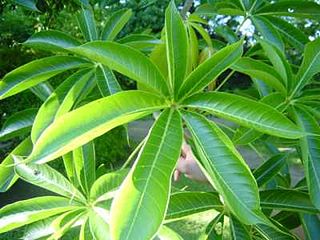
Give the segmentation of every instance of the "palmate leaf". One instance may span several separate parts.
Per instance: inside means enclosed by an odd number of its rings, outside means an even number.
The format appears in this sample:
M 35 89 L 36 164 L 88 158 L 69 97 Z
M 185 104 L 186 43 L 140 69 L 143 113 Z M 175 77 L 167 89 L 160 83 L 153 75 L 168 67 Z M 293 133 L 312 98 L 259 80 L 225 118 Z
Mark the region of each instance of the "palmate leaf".
M 132 10 L 130 9 L 121 9 L 121 10 L 114 12 L 107 20 L 103 30 L 102 29 L 101 38 L 102 40 L 113 41 L 126 24 L 129 20 L 132 15 Z
M 71 200 L 63 197 L 49 196 L 44 197 L 39 197 L 13 203 L 6 206 L 0 209 L 0 233 L 6 232 L 11 230 L 39 220 L 47 218 L 54 215 L 74 209 L 78 208 L 76 202 L 69 202 Z
M 35 119 L 32 129 L 31 137 L 34 144 L 38 139 L 44 130 L 57 118 L 62 115 L 70 111 L 79 101 L 83 97 L 88 93 L 88 84 L 90 89 L 94 79 L 92 79 L 93 73 L 91 69 L 84 69 L 78 71 L 66 79 L 50 96 L 44 103 L 40 108 Z
M 12 155 L 16 155 L 25 156 L 29 155 L 31 151 L 33 146 L 30 138 L 27 138 L 18 145 L 1 163 L 0 166 L 0 192 L 4 192 L 6 191 L 17 181 L 18 177 L 15 173 L 13 163 L 14 165 L 14 160 L 12 156 Z
M 185 78 L 187 73 L 188 59 L 188 40 L 186 28 L 180 15 L 175 6 L 174 1 L 171 1 L 166 11 L 165 16 L 165 25 L 166 47 L 167 56 L 169 79 L 170 87 L 176 97 L 176 95 Z
M 272 15 L 289 16 L 296 17 L 309 18 L 320 19 L 320 5 L 314 2 L 308 1 L 290 1 L 286 0 L 286 1 L 275 2 L 259 9 L 255 14 L 258 15 Z
M 22 44 L 28 47 L 39 49 L 47 51 L 51 51 L 56 52 L 66 51 L 66 48 L 75 47 L 81 45 L 81 44 L 78 40 L 67 34 L 59 31 L 53 30 L 50 30 L 46 31 L 42 31 L 34 34 L 26 41 Z
M 96 179 L 96 175 L 95 173 L 96 169 L 96 165 L 95 150 L 93 141 L 90 141 L 90 142 L 78 148 L 73 151 L 73 163 L 77 179 L 83 191 L 87 194 L 89 193 L 92 185 Z
M 242 41 L 229 45 L 216 53 L 196 68 L 186 79 L 180 89 L 178 95 L 179 99 L 190 95 L 201 90 L 214 80 L 225 70 L 238 60 L 242 54 Z
M 253 176 L 251 173 L 249 168 L 244 161 L 233 145 L 230 139 L 226 136 L 224 132 L 217 127 L 213 122 L 211 122 L 202 116 L 194 113 L 184 112 L 183 116 L 195 142 L 196 148 L 199 155 L 201 164 L 207 173 L 207 177 L 209 181 L 218 191 L 222 196 L 225 203 L 234 215 L 235 214 L 243 223 L 252 224 L 264 222 L 264 218 L 260 210 L 258 188 Z
M 68 197 L 70 199 L 74 199 L 79 202 L 86 202 L 85 197 L 60 173 L 54 169 L 47 165 L 43 164 L 42 165 L 36 164 L 31 164 L 25 165 L 27 164 L 22 163 L 18 157 L 14 157 L 15 161 L 15 170 L 18 175 L 24 180 L 39 187 L 46 189 L 62 196 Z
M 296 109 L 295 114 L 297 122 L 305 131 L 314 134 L 318 135 L 309 135 L 301 139 L 300 143 L 300 147 L 302 152 L 302 158 L 304 167 L 310 196 L 313 203 L 320 210 L 320 194 L 319 196 L 320 188 L 320 136 L 319 138 L 320 132 L 320 128 L 316 119 L 311 115 L 303 108 L 300 107 Z
M 166 215 L 166 221 L 176 220 L 193 214 L 198 213 L 212 209 L 215 209 L 219 211 L 223 211 L 223 205 L 221 202 L 217 193 L 201 192 L 179 192 L 171 195 L 169 204 L 168 209 Z
M 239 124 L 268 134 L 291 139 L 299 138 L 305 134 L 294 124 L 278 111 L 268 105 L 243 97 L 228 93 L 212 92 L 210 93 L 206 93 L 196 94 L 190 97 L 183 102 L 182 106 L 200 109 L 204 110 L 218 116 L 229 120 Z
M 116 195 L 112 204 L 111 211 L 111 221 L 110 226 L 112 239 L 142 239 L 150 239 L 155 235 L 164 219 L 169 199 L 170 191 L 171 177 L 180 153 L 181 149 L 183 135 L 181 118 L 179 113 L 172 109 L 166 109 L 159 117 L 153 126 L 135 164 L 124 181 Z
M 4 141 L 10 139 L 14 137 L 23 135 L 29 132 L 30 131 L 36 115 L 37 113 L 37 109 L 30 108 L 32 109 L 26 109 L 16 113 L 9 117 L 4 123 L 0 132 L 0 141 Z
M 76 68 L 89 67 L 91 63 L 83 59 L 77 57 L 69 56 L 55 56 L 51 57 L 48 57 L 33 61 L 29 63 L 17 68 L 6 75 L 4 77 L 0 83 L 0 100 L 18 93 L 36 85 L 62 72 Z
M 164 95 L 168 96 L 169 92 L 168 87 L 165 80 L 163 76 L 156 66 L 144 55 L 140 52 L 130 47 L 118 43 L 110 42 L 105 42 L 95 41 L 97 42 L 88 43 L 78 47 L 69 49 L 73 52 L 86 57 L 92 60 L 103 64 L 107 66 L 111 69 L 119 72 L 135 80 L 139 83 L 143 84 L 151 88 L 156 92 L 161 93 Z
M 121 92 L 111 96 L 97 100 L 78 108 L 75 110 L 65 114 L 56 120 L 42 133 L 35 146 L 31 154 L 26 161 L 31 161 L 39 163 L 47 162 L 67 153 L 72 150 L 86 143 L 112 129 L 116 127 L 150 114 L 155 111 L 165 108 L 169 105 L 163 98 L 146 92 L 134 90 L 134 91 Z

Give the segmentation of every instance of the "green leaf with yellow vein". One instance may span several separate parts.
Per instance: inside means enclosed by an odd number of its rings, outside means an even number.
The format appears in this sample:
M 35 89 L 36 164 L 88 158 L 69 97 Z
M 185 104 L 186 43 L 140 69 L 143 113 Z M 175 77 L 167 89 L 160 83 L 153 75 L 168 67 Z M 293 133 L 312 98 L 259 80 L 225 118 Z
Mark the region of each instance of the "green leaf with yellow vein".
M 110 226 L 112 239 L 117 240 L 119 239 L 124 240 L 136 239 L 147 240 L 152 239 L 157 232 L 165 217 L 170 194 L 171 177 L 180 154 L 183 136 L 182 125 L 180 114 L 176 111 L 171 109 L 166 109 L 159 117 L 149 132 L 147 139 L 133 167 L 124 181 L 114 199 L 111 209 L 111 221 Z

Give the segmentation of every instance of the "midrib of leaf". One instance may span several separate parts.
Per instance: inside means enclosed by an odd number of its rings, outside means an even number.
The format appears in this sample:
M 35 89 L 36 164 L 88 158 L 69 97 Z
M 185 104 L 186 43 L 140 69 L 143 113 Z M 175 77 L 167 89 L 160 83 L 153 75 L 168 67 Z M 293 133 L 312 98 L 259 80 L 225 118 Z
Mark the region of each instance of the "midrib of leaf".
M 143 200 L 146 193 L 146 189 L 148 188 L 148 184 L 151 178 L 153 172 L 155 168 L 155 165 L 158 160 L 159 155 L 161 151 L 162 147 L 164 143 L 164 140 L 167 134 L 171 119 L 173 114 L 173 110 L 171 108 L 169 115 L 167 119 L 166 125 L 163 133 L 161 139 L 160 143 L 153 162 L 151 166 L 151 169 L 146 179 L 146 182 L 142 192 L 142 194 L 137 205 L 134 217 L 133 217 L 128 233 L 126 237 L 126 240 L 130 240 L 128 239 L 131 233 L 138 214 Z M 147 143 L 147 140 L 142 150 L 140 151 L 143 151 Z M 165 212 L 167 211 L 164 211 L 164 215 L 162 218 L 162 220 L 165 216 Z M 168 192 L 170 192 L 170 183 L 169 186 Z M 168 204 L 167 202 L 167 206 L 168 208 Z M 151 129 L 150 134 L 152 131 Z
M 175 71 L 174 52 L 174 48 L 172 43 L 171 46 L 170 46 L 168 36 L 167 39 L 167 43 L 168 53 L 171 50 L 172 55 L 172 59 L 170 55 L 171 54 L 167 54 L 168 66 L 169 79 L 170 79 L 169 83 L 171 86 L 171 91 L 174 91 L 174 85 L 175 87 L 174 81 Z M 173 39 L 172 23 L 173 21 L 173 15 L 171 12 L 170 17 L 170 30 L 171 28 L 170 35 L 172 41 Z M 168 48 L 172 48 L 170 49 Z
M 298 83 L 292 92 L 292 93 L 289 98 L 290 99 L 292 99 L 297 91 L 298 91 L 303 81 L 300 80 L 303 79 L 304 79 L 306 75 L 307 72 L 309 71 L 313 64 L 320 55 L 320 50 L 315 56 L 307 68 L 305 72 L 304 70 L 304 72 Z
M 236 194 L 233 191 L 223 179 L 217 170 L 214 166 L 214 164 L 211 165 L 211 166 L 214 170 L 217 173 L 213 173 L 217 176 L 216 177 L 220 179 L 223 184 L 234 197 L 234 198 L 238 200 L 238 203 L 240 203 L 242 207 L 252 214 L 253 211 L 250 209 L 245 205 L 243 203 L 240 198 L 238 198 Z M 202 146 L 203 145 L 202 143 L 197 136 L 194 131 L 192 127 L 191 128 L 191 129 L 189 128 L 193 133 L 194 138 L 196 138 L 196 140 L 198 143 L 201 143 L 201 145 L 199 144 L 197 145 L 199 146 L 202 153 L 207 159 L 208 160 L 210 161 L 210 159 L 204 150 Z M 232 207 L 232 205 L 230 202 L 229 206 Z M 209 181 L 213 181 L 210 179 L 209 177 Z M 223 188 L 219 187 L 221 191 L 221 189 Z M 259 218 L 256 216 L 255 216 L 255 217 Z M 262 223 L 264 222 L 262 221 L 261 221 Z M 190 126 L 189 123 L 188 125 Z M 228 202 L 229 204 L 229 199 Z M 239 163 L 241 163 L 240 161 Z M 259 219 L 260 221 L 260 218 Z
M 226 116 L 232 119 L 233 120 L 235 119 L 234 115 L 230 114 L 226 112 L 221 111 L 217 109 L 212 109 L 205 106 L 187 105 L 185 105 L 183 106 L 195 108 L 199 108 L 209 111 L 207 112 L 212 112 L 215 114 L 220 114 L 220 116 L 224 117 Z M 236 119 L 238 119 L 243 122 L 249 123 L 248 126 L 251 122 L 252 123 L 255 125 L 261 126 L 264 127 L 271 129 L 275 131 L 279 131 L 280 130 L 270 125 L 264 125 L 258 122 L 252 121 L 245 118 L 241 117 L 241 115 L 237 115 Z M 284 130 L 283 129 L 280 131 L 284 132 L 288 132 L 290 133 L 292 131 Z

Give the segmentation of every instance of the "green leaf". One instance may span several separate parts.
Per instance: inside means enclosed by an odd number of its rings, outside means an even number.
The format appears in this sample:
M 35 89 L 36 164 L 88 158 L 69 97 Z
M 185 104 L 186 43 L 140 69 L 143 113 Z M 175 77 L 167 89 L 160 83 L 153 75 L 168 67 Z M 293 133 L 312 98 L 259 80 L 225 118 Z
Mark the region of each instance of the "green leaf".
M 86 218 L 81 226 L 79 237 L 79 240 L 86 240 L 90 239 L 89 240 L 93 239 L 93 237 L 90 230 L 89 220 L 88 219 L 90 218 Z
M 194 23 L 190 23 L 190 24 L 202 37 L 205 41 L 208 46 L 208 47 L 212 47 L 212 41 L 210 36 L 208 32 L 199 24 Z
M 282 36 L 284 40 L 294 47 L 295 47 L 301 51 L 303 51 L 304 47 L 305 44 L 309 41 L 307 36 L 304 33 L 304 32 L 294 26 L 286 21 L 280 18 L 268 16 L 264 17 L 269 20 L 269 22 L 273 25 L 274 29 L 278 31 Z
M 37 1 L 35 0 L 15 0 L 14 2 L 32 11 L 35 11 L 40 12 L 36 5 L 37 3 Z
M 231 215 L 229 219 L 230 223 L 230 227 L 231 235 L 233 240 L 248 240 L 252 239 L 248 229 L 247 226 L 243 225 L 238 219 Z
M 94 207 L 93 211 L 90 212 L 89 217 L 89 221 L 90 231 L 92 235 L 94 240 L 107 240 L 111 239 L 110 234 L 109 224 L 108 215 L 109 213 L 105 210 L 101 208 L 95 207 Z
M 64 115 L 57 119 L 45 130 L 37 141 L 31 154 L 27 160 L 39 163 L 50 161 L 86 143 L 112 129 L 116 127 L 150 114 L 155 111 L 162 109 L 168 106 L 164 99 L 152 94 L 136 90 L 132 91 L 121 92 L 111 96 L 94 101 Z
M 286 94 L 287 91 L 285 87 L 285 83 L 281 76 L 276 72 L 275 68 L 259 60 L 256 60 L 248 57 L 244 57 L 240 59 L 237 62 L 231 66 L 232 69 L 250 76 L 251 78 L 255 79 L 255 78 L 265 82 L 268 85 L 275 89 L 284 94 Z
M 26 109 L 16 113 L 9 117 L 4 123 L 0 132 L 0 141 L 4 141 L 12 138 L 17 136 L 21 136 L 29 132 L 31 129 L 35 117 L 37 113 L 37 109 Z
M 144 55 L 140 52 L 130 47 L 116 43 L 110 42 L 91 42 L 78 47 L 70 49 L 72 51 L 76 53 L 84 56 L 92 60 L 103 64 L 114 70 L 115 70 L 153 89 L 154 91 L 159 92 L 167 96 L 169 92 L 168 87 L 165 80 L 163 76 L 156 66 Z
M 83 6 L 81 6 L 81 10 L 79 12 L 76 16 L 77 18 L 78 24 L 84 37 L 86 41 L 93 41 L 98 39 L 98 35 L 93 11 L 90 5 L 85 7 Z
M 300 140 L 300 146 L 302 153 L 302 158 L 309 191 L 311 199 L 314 205 L 320 210 L 320 194 L 319 196 L 320 188 L 320 137 L 319 139 L 320 132 L 320 128 L 316 119 L 305 110 L 302 108 L 298 108 L 295 112 L 296 119 L 299 126 L 307 132 L 315 134 L 318 134 L 318 136 L 314 135 L 309 135 L 305 137 Z
M 112 239 L 151 239 L 157 232 L 161 224 L 164 219 L 169 200 L 171 179 L 176 163 L 180 155 L 183 135 L 181 118 L 179 113 L 171 109 L 167 109 L 159 117 L 153 126 L 134 166 L 131 170 L 121 186 L 119 191 L 116 195 L 111 208 L 111 221 L 110 226 Z
M 0 209 L 0 233 L 6 232 L 11 230 L 49 217 L 57 214 L 71 210 L 77 208 L 74 202 L 70 202 L 70 200 L 66 198 L 53 196 L 46 196 L 44 197 L 39 197 L 13 203 L 6 206 Z
M 122 91 L 121 87 L 118 82 L 113 72 L 107 67 L 102 65 L 98 65 L 96 69 L 96 78 L 97 84 L 102 95 L 103 96 L 105 97 L 116 93 Z
M 267 225 L 259 224 L 254 226 L 257 231 L 263 236 L 263 239 L 270 240 L 275 240 L 273 239 L 282 240 L 296 240 L 296 238 L 288 231 L 283 231 L 276 227 L 271 227 Z M 274 220 L 273 223 L 276 223 Z M 277 225 L 279 225 L 278 222 Z
M 103 30 L 102 29 L 101 38 L 102 40 L 113 41 L 126 24 L 129 20 L 132 15 L 132 10 L 130 9 L 122 9 L 113 13 L 107 20 Z
M 287 155 L 283 154 L 278 154 L 273 156 L 266 161 L 256 169 L 254 170 L 253 174 L 256 179 L 258 186 L 262 186 L 272 179 L 284 166 L 286 163 Z
M 1 163 L 0 166 L 0 192 L 4 192 L 8 190 L 16 181 L 18 177 L 15 173 L 13 165 L 14 164 L 14 160 L 12 156 L 12 155 L 16 155 L 25 156 L 29 155 L 31 151 L 33 146 L 30 138 L 27 138 L 18 145 Z
M 133 48 L 148 51 L 154 49 L 154 47 L 159 46 L 157 45 L 163 44 L 162 41 L 151 35 L 143 34 L 130 34 L 118 40 L 117 42 L 125 44 Z M 166 56 L 163 57 L 166 58 Z
M 320 18 L 320 5 L 315 2 L 309 1 L 287 1 L 289 0 L 285 1 L 275 2 L 264 7 L 259 9 L 255 14 L 258 15 L 273 15 L 288 16 L 306 18 L 313 18 L 319 20 Z
M 63 175 L 54 169 L 47 165 L 43 164 L 42 165 L 36 164 L 31 164 L 31 163 L 27 165 L 23 163 L 16 157 L 14 157 L 15 163 L 15 170 L 18 175 L 24 180 L 39 187 L 43 188 L 69 198 L 70 199 L 74 199 L 81 202 L 86 202 L 85 198 Z
M 178 233 L 174 231 L 170 228 L 164 225 L 163 224 L 160 228 L 158 234 L 157 232 L 157 237 L 153 240 L 183 240 L 183 239 Z
M 191 72 L 198 64 L 199 50 L 199 46 L 197 36 L 195 32 L 191 26 L 189 25 L 187 25 L 189 45 L 188 54 L 189 61 L 188 62 L 188 71 L 186 72 Z
M 316 239 L 319 237 L 320 233 L 320 221 L 318 216 L 316 215 L 307 214 L 303 214 L 301 217 L 302 224 L 304 231 L 306 239 L 307 240 L 311 240 Z
M 172 91 L 176 94 L 178 93 L 178 90 L 182 84 L 185 78 L 187 73 L 188 59 L 188 41 L 187 32 L 185 26 L 181 17 L 175 6 L 174 1 L 171 1 L 166 11 L 165 16 L 165 24 L 166 42 L 167 60 L 168 64 L 169 80 L 170 86 Z
M 295 96 L 295 94 L 303 88 L 310 80 L 314 75 L 320 72 L 320 38 L 317 39 L 307 44 L 305 48 L 303 61 L 295 78 L 293 85 L 292 84 L 293 89 L 291 95 L 291 96 Z
M 28 40 L 23 43 L 25 46 L 42 50 L 57 52 L 55 51 L 61 52 L 65 52 L 66 48 L 75 47 L 81 45 L 81 44 L 78 40 L 67 34 L 59 31 L 53 30 L 47 30 L 49 31 L 44 31 L 38 32 L 32 35 Z
M 268 190 L 260 191 L 260 195 L 261 207 L 264 209 L 279 209 L 287 211 L 299 212 L 310 213 L 319 213 L 320 211 L 316 208 L 313 205 L 308 194 L 303 192 L 301 192 L 294 190 L 288 190 L 282 189 L 280 190 Z
M 284 44 L 280 35 L 273 26 L 271 22 L 266 18 L 262 16 L 254 16 L 250 18 L 257 29 L 261 34 L 264 38 L 264 39 L 274 46 L 278 48 L 280 51 L 284 51 Z
M 107 200 L 113 197 L 115 193 L 115 192 L 121 184 L 126 176 L 129 170 L 125 169 L 123 170 L 116 171 L 114 172 L 108 173 L 102 176 L 95 181 L 90 190 L 90 200 L 94 202 L 99 202 Z
M 53 92 L 53 88 L 49 82 L 48 81 L 46 82 L 42 82 L 38 84 L 30 89 L 32 92 L 34 94 L 42 101 L 44 102 L 52 93 Z
M 4 77 L 0 83 L 0 100 L 18 93 L 36 85 L 62 72 L 76 68 L 86 67 L 91 65 L 89 62 L 80 58 L 71 56 L 55 56 L 51 57 L 48 57 L 33 61 L 29 63 L 17 68 L 6 75 Z
M 73 163 L 73 153 L 72 151 L 62 156 L 63 160 L 64 167 L 66 172 L 66 174 L 70 182 L 76 187 L 80 186 L 79 185 L 76 174 L 75 167 Z
M 277 48 L 265 41 L 261 39 L 259 41 L 265 53 L 271 62 L 274 68 L 281 77 L 283 85 L 288 87 L 288 82 L 291 80 L 292 76 L 292 72 L 291 67 L 286 58 L 284 54 L 284 52 L 282 52 Z
M 236 5 L 234 3 L 228 2 L 218 2 L 218 3 L 213 5 L 209 4 L 203 4 L 198 7 L 196 13 L 200 15 L 208 16 L 212 16 L 216 14 L 228 15 L 235 16 L 245 16 L 246 13 Z
M 31 136 L 33 143 L 36 143 L 40 136 L 47 127 L 57 118 L 70 111 L 79 101 L 87 92 L 86 89 L 88 85 L 92 85 L 93 80 L 93 73 L 91 69 L 84 69 L 78 71 L 66 79 L 50 96 L 42 105 L 39 110 L 34 122 L 32 129 Z
M 212 92 L 210 93 L 206 93 L 196 94 L 185 100 L 182 106 L 201 109 L 231 121 L 233 121 L 239 124 L 268 134 L 291 139 L 299 138 L 305 134 L 294 124 L 278 111 L 268 105 L 243 97 L 228 93 Z
M 185 97 L 196 92 L 200 91 L 210 83 L 214 80 L 224 71 L 240 58 L 242 54 L 242 41 L 229 45 L 216 53 L 211 57 L 197 67 L 187 78 L 181 87 L 179 91 L 179 98 Z
M 216 34 L 220 36 L 225 39 L 228 43 L 234 43 L 238 41 L 239 40 L 238 37 L 234 31 L 229 27 L 225 25 L 224 26 L 220 25 L 221 26 L 217 26 L 215 29 Z
M 221 202 L 217 193 L 201 192 L 179 192 L 171 195 L 168 208 L 166 215 L 166 220 L 176 220 L 193 214 L 198 213 L 209 210 L 214 209 L 221 211 L 223 210 L 223 205 Z
M 78 148 L 73 151 L 73 158 L 76 175 L 79 183 L 84 192 L 88 194 L 90 191 L 91 187 L 94 182 L 96 178 L 95 172 L 96 168 L 96 165 L 95 150 L 93 141 L 90 141 L 90 142 Z
M 34 240 L 41 239 L 41 238 L 49 236 L 49 235 L 54 233 L 54 230 L 52 226 L 51 226 L 53 221 L 59 217 L 61 215 L 55 215 L 57 216 L 50 217 L 33 223 L 26 226 L 24 230 L 24 234 L 22 238 L 20 239 L 27 240 Z
M 207 177 L 209 181 L 217 190 L 222 196 L 225 203 L 228 207 L 243 223 L 252 224 L 264 221 L 260 209 L 259 202 L 258 187 L 250 170 L 225 133 L 214 124 L 202 116 L 194 113 L 184 112 L 184 118 L 195 142 L 196 148 L 200 158 L 201 164 L 207 174 Z

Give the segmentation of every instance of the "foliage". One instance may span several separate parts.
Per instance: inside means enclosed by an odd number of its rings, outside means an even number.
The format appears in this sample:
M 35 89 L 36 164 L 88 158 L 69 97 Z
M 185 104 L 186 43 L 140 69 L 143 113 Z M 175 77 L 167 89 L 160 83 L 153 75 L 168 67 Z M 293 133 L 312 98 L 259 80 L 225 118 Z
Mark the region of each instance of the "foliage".
M 79 239 L 181 239 L 178 233 L 168 227 L 167 223 L 210 210 L 219 212 L 208 224 L 202 239 L 220 239 L 224 231 L 235 239 L 297 239 L 290 229 L 302 225 L 309 240 L 318 233 L 320 203 L 319 118 L 319 82 L 316 77 L 320 70 L 320 38 L 308 43 L 301 31 L 277 16 L 310 17 L 319 18 L 319 5 L 309 1 L 277 1 L 273 4 L 266 1 L 215 1 L 199 6 L 195 14 L 182 17 L 172 0 L 166 9 L 164 27 L 158 37 L 146 33 L 121 35 L 133 12 L 126 8 L 115 12 L 100 26 L 95 20 L 93 8 L 87 1 L 81 1 L 77 19 L 84 41 L 64 32 L 49 30 L 36 33 L 23 44 L 27 47 L 49 51 L 55 55 L 32 61 L 6 74 L 0 83 L 0 100 L 30 89 L 44 102 L 39 109 L 23 110 L 10 117 L 3 125 L 0 136 L 2 140 L 30 133 L 0 165 L 0 190 L 7 191 L 18 178 L 55 193 L 56 195 L 33 198 L 8 205 L 0 209 L 0 234 L 27 225 L 24 239 L 58 239 L 73 230 Z M 97 163 L 94 140 L 117 127 L 128 136 L 126 124 L 155 113 L 160 113 L 146 136 L 121 168 L 108 172 Z M 171 178 L 180 154 L 185 135 L 190 139 L 199 165 L 213 189 L 209 191 L 185 191 L 172 188 Z M 208 23 L 198 15 L 202 14 L 244 15 L 243 23 L 250 18 L 259 32 L 255 37 L 256 45 L 244 52 L 244 39 L 238 37 L 238 31 L 226 38 L 229 42 L 213 41 L 204 26 Z M 253 145 L 260 140 L 276 149 L 260 167 L 251 169 L 237 150 L 236 145 Z M 290 149 L 296 149 L 303 163 L 305 178 L 292 187 L 290 175 L 285 172 L 288 166 L 286 153 L 280 153 L 278 149 L 285 145 Z M 234 72 L 245 74 L 252 79 L 255 88 L 254 95 L 249 92 L 230 93 L 218 91 Z M 294 67 L 286 58 L 283 34 L 291 45 L 305 51 L 302 63 Z M 138 90 L 122 90 L 117 78 L 118 73 L 137 82 Z M 66 177 L 47 164 L 61 156 L 63 160 Z M 63 73 L 67 76 L 56 88 L 48 80 Z M 219 86 L 215 81 L 226 71 L 230 72 Z M 289 39 L 284 31 L 284 27 L 293 33 Z M 131 168 L 126 166 L 138 154 Z M 223 125 L 229 121 L 235 123 L 230 127 Z M 277 139 L 278 144 L 272 146 L 272 139 Z M 212 116 L 224 121 L 215 121 Z M 221 33 L 229 33 L 220 28 Z M 24 221 L 16 221 L 17 216 Z

